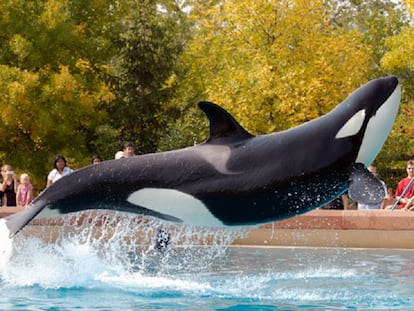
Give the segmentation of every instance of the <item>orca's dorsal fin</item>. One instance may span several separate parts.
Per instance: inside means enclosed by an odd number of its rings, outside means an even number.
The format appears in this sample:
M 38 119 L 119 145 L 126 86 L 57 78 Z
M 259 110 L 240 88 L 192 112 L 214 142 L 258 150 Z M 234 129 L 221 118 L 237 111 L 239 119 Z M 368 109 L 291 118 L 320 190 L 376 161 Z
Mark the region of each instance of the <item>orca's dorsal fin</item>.
M 238 140 L 247 139 L 255 136 L 245 130 L 226 110 L 215 104 L 211 102 L 206 101 L 202 101 L 198 103 L 200 108 L 207 116 L 209 120 L 210 124 L 210 134 L 209 139 L 205 142 L 210 143 L 218 142 L 224 139 L 227 141 L 229 139 L 234 140 Z

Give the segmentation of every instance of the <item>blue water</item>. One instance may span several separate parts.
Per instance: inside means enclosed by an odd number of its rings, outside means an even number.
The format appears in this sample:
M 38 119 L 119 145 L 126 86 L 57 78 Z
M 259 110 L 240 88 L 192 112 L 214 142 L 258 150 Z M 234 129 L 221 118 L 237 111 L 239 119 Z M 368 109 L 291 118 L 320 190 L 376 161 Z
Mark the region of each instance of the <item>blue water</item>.
M 302 248 L 236 248 L 228 246 L 235 237 L 247 234 L 242 230 L 219 230 L 192 228 L 169 227 L 171 241 L 165 252 L 155 249 L 153 228 L 163 227 L 162 223 L 154 221 L 142 223 L 131 216 L 118 216 L 116 222 L 108 221 L 103 231 L 99 231 L 91 224 L 74 229 L 73 225 L 64 225 L 57 241 L 50 237 L 48 231 L 32 234 L 30 227 L 10 242 L 3 237 L 0 267 L 0 310 L 263 310 L 414 310 L 414 252 L 398 250 L 369 250 Z M 144 231 L 143 235 L 135 237 L 136 229 Z

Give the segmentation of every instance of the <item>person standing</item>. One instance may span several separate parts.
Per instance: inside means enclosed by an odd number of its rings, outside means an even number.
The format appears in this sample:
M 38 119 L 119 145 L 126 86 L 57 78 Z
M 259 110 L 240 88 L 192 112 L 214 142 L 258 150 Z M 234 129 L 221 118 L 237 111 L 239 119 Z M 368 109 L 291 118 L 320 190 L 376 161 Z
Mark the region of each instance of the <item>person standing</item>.
M 16 206 L 16 197 L 17 187 L 18 185 L 16 176 L 14 172 L 13 171 L 11 166 L 6 164 L 2 166 L 1 170 L 1 174 L 3 179 L 0 184 L 0 194 L 2 198 L 2 206 Z
M 124 152 L 122 151 L 117 151 L 115 155 L 115 159 L 117 160 L 121 159 L 125 157 L 124 154 Z
M 395 198 L 398 203 L 395 209 L 402 210 L 413 210 L 414 200 L 414 182 L 411 181 L 414 177 L 414 159 L 410 159 L 407 163 L 406 167 L 407 177 L 403 178 L 398 184 L 395 194 Z M 387 209 L 392 207 L 389 206 Z
M 57 154 L 54 159 L 53 164 L 54 169 L 48 174 L 47 181 L 47 187 L 58 180 L 64 176 L 66 176 L 73 172 L 73 170 L 67 166 L 67 163 L 65 158 L 63 155 Z
M 97 154 L 94 154 L 91 159 L 91 164 L 97 164 L 102 162 L 103 160 L 101 156 Z
M 123 151 L 124 157 L 128 158 L 131 157 L 135 156 L 135 147 L 133 143 L 132 142 L 128 142 L 124 144 Z
M 16 197 L 17 205 L 19 207 L 25 207 L 29 205 L 33 199 L 33 193 L 32 188 L 33 190 L 32 184 L 31 186 L 29 175 L 25 173 L 22 173 L 20 177 L 20 184 L 18 185 Z
M 133 143 L 131 142 L 126 142 L 123 147 L 123 150 L 119 151 L 117 151 L 115 155 L 115 159 L 119 160 L 119 159 L 132 157 L 135 156 L 135 148 Z

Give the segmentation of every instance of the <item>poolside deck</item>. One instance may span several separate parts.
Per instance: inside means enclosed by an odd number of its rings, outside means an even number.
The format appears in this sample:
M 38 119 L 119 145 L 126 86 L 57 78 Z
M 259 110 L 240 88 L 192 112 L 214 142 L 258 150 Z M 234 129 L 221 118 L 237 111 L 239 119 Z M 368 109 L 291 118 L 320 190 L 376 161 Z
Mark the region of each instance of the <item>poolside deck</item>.
M 333 210 L 316 210 L 282 221 L 264 225 L 249 232 L 247 237 L 236 239 L 232 245 L 243 246 L 277 247 L 284 246 L 307 247 L 338 247 L 361 248 L 385 248 L 414 249 L 414 213 L 398 211 L 363 211 L 347 210 L 343 211 Z M 33 221 L 30 225 L 30 231 L 37 232 L 40 226 L 43 233 L 46 225 L 51 234 L 57 234 L 60 221 L 56 220 L 52 222 Z M 17 211 L 16 208 L 6 207 L 0 207 L 0 217 L 4 217 Z

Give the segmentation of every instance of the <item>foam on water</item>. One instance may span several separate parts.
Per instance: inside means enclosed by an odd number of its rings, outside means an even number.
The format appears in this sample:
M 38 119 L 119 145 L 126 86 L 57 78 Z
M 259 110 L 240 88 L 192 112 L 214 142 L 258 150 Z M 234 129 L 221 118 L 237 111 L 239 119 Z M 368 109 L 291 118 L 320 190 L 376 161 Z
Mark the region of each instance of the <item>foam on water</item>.
M 7 227 L 4 219 L 0 219 L 0 271 L 4 271 L 4 270 L 8 263 L 12 252 L 12 239 L 8 237 L 10 233 Z
M 53 246 L 33 237 L 16 244 L 13 256 L 8 265 L 7 269 L 3 271 L 2 276 L 3 281 L 10 286 L 18 287 L 38 285 L 44 288 L 55 288 L 88 287 L 94 285 L 94 281 L 95 275 L 114 268 L 104 264 L 90 245 L 66 243 Z
M 129 273 L 121 275 L 109 276 L 106 272 L 97 277 L 101 282 L 125 291 L 130 291 L 141 294 L 141 295 L 150 293 L 159 292 L 165 293 L 170 291 L 191 293 L 195 295 L 208 292 L 214 292 L 214 288 L 207 282 L 201 282 L 195 278 L 194 280 L 187 278 L 175 278 L 171 276 L 147 276 L 140 273 Z

